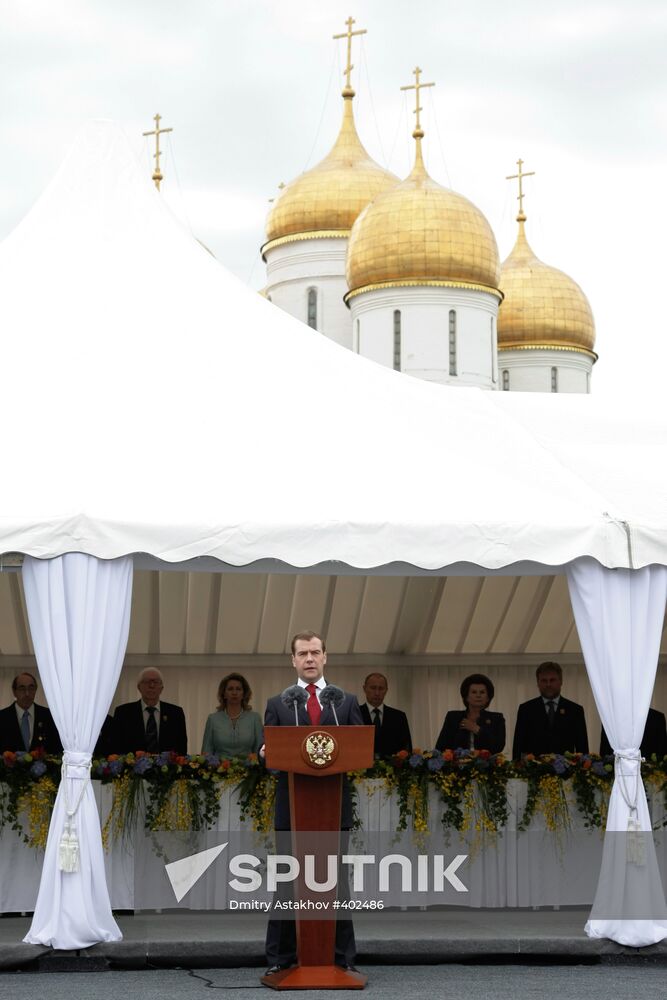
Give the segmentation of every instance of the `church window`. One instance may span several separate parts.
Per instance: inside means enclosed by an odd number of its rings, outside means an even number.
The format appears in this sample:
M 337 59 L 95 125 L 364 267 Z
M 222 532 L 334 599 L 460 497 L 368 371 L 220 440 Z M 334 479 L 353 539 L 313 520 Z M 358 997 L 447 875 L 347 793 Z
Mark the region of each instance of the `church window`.
M 558 371 L 556 367 L 551 367 L 551 392 L 558 393 Z
M 490 341 L 492 364 L 492 382 L 495 384 L 498 380 L 498 375 L 497 356 L 495 340 L 494 325 L 494 317 L 490 316 Z
M 449 376 L 457 376 L 457 331 L 456 310 L 449 310 Z
M 307 298 L 307 322 L 310 327 L 317 330 L 317 289 L 313 287 L 308 289 Z
M 393 316 L 393 343 L 394 347 L 393 356 L 393 368 L 397 371 L 401 371 L 401 314 L 400 310 L 395 310 Z
M 502 387 L 503 391 L 509 391 L 510 387 L 510 375 L 509 370 L 505 369 L 502 372 Z

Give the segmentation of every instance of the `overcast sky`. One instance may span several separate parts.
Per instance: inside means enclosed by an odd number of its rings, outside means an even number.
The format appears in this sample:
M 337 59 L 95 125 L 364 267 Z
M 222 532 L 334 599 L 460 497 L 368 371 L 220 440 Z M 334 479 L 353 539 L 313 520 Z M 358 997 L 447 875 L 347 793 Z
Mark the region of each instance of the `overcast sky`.
M 518 156 L 536 176 L 525 181 L 528 238 L 537 256 L 573 276 L 587 293 L 595 315 L 599 358 L 593 374 L 593 392 L 631 398 L 662 390 L 667 362 L 663 275 L 667 266 L 667 83 L 667 3 L 663 0 L 625 2 L 490 0 L 369 0 L 316 2 L 297 0 L 0 0 L 0 238 L 4 238 L 35 201 L 57 168 L 79 127 L 90 117 L 112 118 L 122 123 L 150 171 L 148 140 L 140 138 L 157 110 L 174 130 L 166 143 L 164 197 L 224 264 L 257 289 L 264 284 L 264 266 L 259 255 L 268 203 L 280 181 L 289 181 L 320 159 L 332 145 L 340 122 L 344 46 L 331 40 L 351 13 L 368 33 L 354 51 L 357 125 L 370 155 L 402 177 L 410 170 L 413 96 L 400 93 L 418 63 L 435 86 L 423 96 L 426 163 L 433 178 L 470 198 L 485 214 L 494 229 L 503 260 L 516 238 L 516 189 L 504 176 L 514 173 Z

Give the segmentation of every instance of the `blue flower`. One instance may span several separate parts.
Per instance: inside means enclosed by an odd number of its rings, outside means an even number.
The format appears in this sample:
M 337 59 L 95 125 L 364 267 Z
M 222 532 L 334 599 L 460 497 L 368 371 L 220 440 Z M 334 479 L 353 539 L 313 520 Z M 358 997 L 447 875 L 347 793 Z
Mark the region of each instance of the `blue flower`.
M 608 773 L 604 764 L 603 761 L 594 761 L 591 768 L 592 772 L 599 776 L 605 777 Z
M 416 768 L 420 766 L 422 762 L 422 758 L 421 754 L 412 754 L 409 758 L 408 763 L 412 768 Z
M 568 768 L 568 763 L 564 756 L 560 755 L 556 755 L 552 763 L 552 766 L 555 772 L 560 775 L 566 772 Z
M 141 775 L 145 773 L 152 768 L 153 764 L 151 757 L 145 756 L 138 759 L 135 764 L 133 769 L 135 773 Z
M 46 764 L 42 761 L 37 761 L 33 763 L 30 769 L 30 773 L 35 777 L 39 777 L 43 775 L 47 769 Z
M 108 763 L 108 767 L 110 772 L 114 777 L 120 774 L 123 768 L 124 763 L 121 759 L 117 759 Z
M 441 756 L 434 756 L 427 761 L 427 768 L 431 771 L 438 771 L 442 769 L 444 762 Z

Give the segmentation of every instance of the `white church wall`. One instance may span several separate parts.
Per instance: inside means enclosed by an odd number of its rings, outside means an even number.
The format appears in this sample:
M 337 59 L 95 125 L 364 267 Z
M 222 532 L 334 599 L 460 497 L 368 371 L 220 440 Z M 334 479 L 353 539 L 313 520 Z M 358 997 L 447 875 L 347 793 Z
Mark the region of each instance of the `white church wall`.
M 490 389 L 498 389 L 497 374 L 496 333 L 498 302 L 495 296 L 472 289 L 442 288 L 418 286 L 372 290 L 353 297 L 350 304 L 354 335 L 354 349 L 364 356 L 388 367 L 398 367 L 398 333 L 396 312 L 400 313 L 400 370 L 415 377 L 441 384 L 472 385 Z M 450 331 L 453 318 L 456 351 L 450 360 Z
M 498 351 L 499 385 L 501 389 L 509 383 L 509 391 L 521 391 L 583 393 L 589 393 L 593 360 L 589 355 L 575 351 L 542 349 L 530 350 L 502 350 Z
M 307 324 L 309 320 L 309 290 L 314 289 L 316 297 L 314 309 L 311 301 L 311 318 L 314 310 L 314 328 L 342 346 L 352 349 L 352 327 L 350 314 L 343 300 L 347 287 L 345 277 L 346 238 L 324 238 L 288 242 L 269 249 L 266 253 L 267 274 L 266 293 L 272 302 L 294 317 Z

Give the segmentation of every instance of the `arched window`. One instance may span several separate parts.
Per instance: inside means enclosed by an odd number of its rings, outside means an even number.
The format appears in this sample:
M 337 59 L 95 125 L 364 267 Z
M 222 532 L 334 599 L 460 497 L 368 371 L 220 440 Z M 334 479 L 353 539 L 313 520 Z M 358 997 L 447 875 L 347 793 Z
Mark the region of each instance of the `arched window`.
M 401 314 L 400 310 L 395 310 L 393 314 L 393 368 L 397 371 L 401 371 Z
M 551 392 L 558 393 L 558 371 L 556 367 L 551 367 Z
M 310 327 L 317 330 L 317 289 L 313 287 L 308 289 L 307 296 L 307 322 Z
M 510 375 L 509 370 L 505 369 L 502 372 L 502 391 L 509 391 L 510 387 Z
M 456 314 L 456 310 L 449 310 L 449 376 L 457 376 L 457 335 Z

